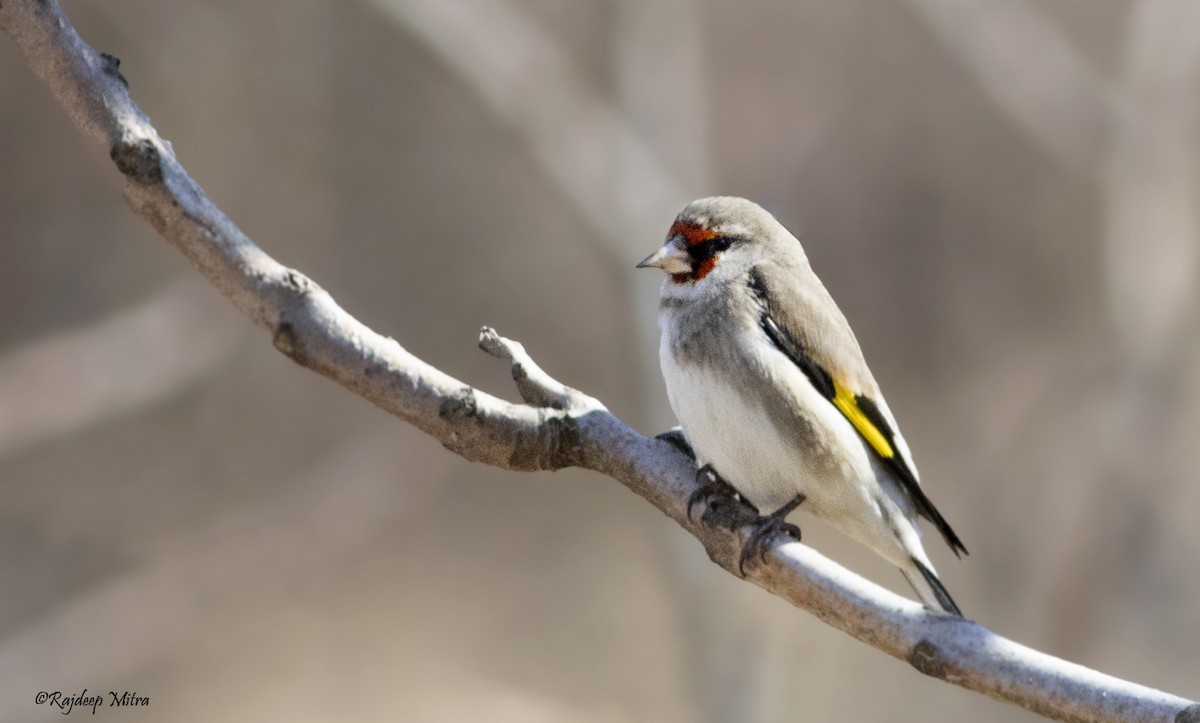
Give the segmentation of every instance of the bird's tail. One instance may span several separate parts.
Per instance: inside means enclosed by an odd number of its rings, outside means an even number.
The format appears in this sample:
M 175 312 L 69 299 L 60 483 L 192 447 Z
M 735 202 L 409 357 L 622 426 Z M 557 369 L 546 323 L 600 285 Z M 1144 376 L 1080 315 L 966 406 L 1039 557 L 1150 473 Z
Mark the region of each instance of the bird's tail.
M 963 617 L 962 613 L 931 567 L 912 556 L 910 566 L 901 568 L 902 573 L 924 603 L 931 608 L 959 617 Z

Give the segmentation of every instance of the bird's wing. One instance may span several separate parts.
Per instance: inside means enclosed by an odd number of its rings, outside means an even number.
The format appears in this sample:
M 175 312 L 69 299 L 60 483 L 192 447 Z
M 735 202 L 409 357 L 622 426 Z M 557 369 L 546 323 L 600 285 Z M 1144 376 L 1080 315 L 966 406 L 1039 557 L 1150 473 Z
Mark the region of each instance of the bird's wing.
M 761 265 L 751 270 L 749 285 L 761 308 L 759 324 L 774 345 L 800 369 L 812 384 L 851 424 L 885 467 L 894 474 L 919 514 L 933 523 L 957 556 L 968 551 L 922 489 L 909 449 L 866 364 L 849 324 L 820 282 L 808 267 L 783 270 L 777 266 Z M 801 285 L 785 283 L 784 277 L 796 272 L 810 275 L 812 283 Z

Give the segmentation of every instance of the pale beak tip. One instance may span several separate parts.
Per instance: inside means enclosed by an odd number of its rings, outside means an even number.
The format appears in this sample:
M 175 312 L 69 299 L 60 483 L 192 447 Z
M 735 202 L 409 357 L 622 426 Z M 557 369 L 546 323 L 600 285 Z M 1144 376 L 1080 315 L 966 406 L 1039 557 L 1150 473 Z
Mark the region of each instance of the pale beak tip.
M 657 268 L 668 274 L 687 273 L 691 268 L 691 263 L 688 257 L 687 251 L 675 243 L 668 243 L 636 265 L 636 268 Z
M 635 268 L 641 269 L 642 268 L 658 268 L 662 255 L 660 251 L 656 251 L 648 256 L 638 263 L 636 264 Z

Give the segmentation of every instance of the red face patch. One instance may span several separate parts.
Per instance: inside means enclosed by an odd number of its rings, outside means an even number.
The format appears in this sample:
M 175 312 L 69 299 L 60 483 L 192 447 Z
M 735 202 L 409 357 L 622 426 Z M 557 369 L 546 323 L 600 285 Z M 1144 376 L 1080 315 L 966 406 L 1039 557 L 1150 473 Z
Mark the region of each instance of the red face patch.
M 716 249 L 713 244 L 719 244 L 722 240 L 717 232 L 693 223 L 683 222 L 676 222 L 669 228 L 668 237 L 679 236 L 683 238 L 693 260 L 693 269 L 691 273 L 673 274 L 673 281 L 678 284 L 698 281 L 708 275 L 716 266 L 716 254 L 728 247 L 728 243 Z
M 689 247 L 697 245 L 714 238 L 718 234 L 711 230 L 691 223 L 683 222 L 676 222 L 670 228 L 667 235 L 668 237 L 676 235 L 682 236 L 686 243 Z

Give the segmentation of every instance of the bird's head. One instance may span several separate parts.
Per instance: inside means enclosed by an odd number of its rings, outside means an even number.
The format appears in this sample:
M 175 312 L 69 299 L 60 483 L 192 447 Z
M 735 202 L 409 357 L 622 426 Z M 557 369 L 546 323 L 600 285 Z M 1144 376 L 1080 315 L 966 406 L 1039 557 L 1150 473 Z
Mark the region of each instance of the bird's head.
M 764 209 L 751 201 L 737 197 L 709 197 L 692 202 L 685 207 L 668 230 L 665 242 L 661 248 L 638 264 L 637 268 L 657 268 L 668 274 L 675 285 L 696 284 L 716 273 L 714 278 L 737 274 L 750 266 L 755 255 L 764 252 L 765 247 L 781 236 L 791 238 L 790 234 Z

